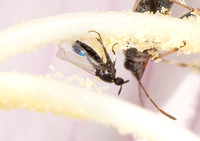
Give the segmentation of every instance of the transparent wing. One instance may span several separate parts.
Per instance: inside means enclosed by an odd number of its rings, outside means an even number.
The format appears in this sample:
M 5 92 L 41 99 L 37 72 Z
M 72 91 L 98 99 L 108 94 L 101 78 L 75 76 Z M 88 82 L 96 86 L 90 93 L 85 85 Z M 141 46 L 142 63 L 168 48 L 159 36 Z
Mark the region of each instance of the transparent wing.
M 78 54 L 78 55 L 83 57 L 85 59 L 89 61 L 92 66 L 96 69 L 102 69 L 105 64 L 98 54 L 97 53 L 96 51 L 91 48 L 91 47 L 84 43 L 78 40 L 77 40 L 72 44 L 72 48 L 74 52 Z
M 92 64 L 86 59 L 82 56 L 77 54 L 73 49 L 72 46 L 71 46 L 67 43 L 62 43 L 60 44 L 59 45 L 59 49 L 57 53 L 56 54 L 57 57 L 61 59 L 69 62 L 81 68 L 91 74 L 95 75 L 95 72 L 96 70 Z

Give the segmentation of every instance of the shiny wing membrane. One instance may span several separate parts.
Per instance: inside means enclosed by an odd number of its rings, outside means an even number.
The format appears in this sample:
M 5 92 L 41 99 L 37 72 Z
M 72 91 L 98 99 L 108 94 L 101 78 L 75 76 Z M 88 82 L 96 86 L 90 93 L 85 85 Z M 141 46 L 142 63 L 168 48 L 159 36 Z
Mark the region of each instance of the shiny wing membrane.
M 95 73 L 97 68 L 101 68 L 101 64 L 96 60 L 95 59 L 92 55 L 85 50 L 79 43 L 75 42 L 70 45 L 66 42 L 62 42 L 64 43 L 59 44 L 59 49 L 57 53 L 56 54 L 57 57 L 61 59 L 69 62 L 81 68 L 91 74 L 95 75 Z M 90 50 L 91 49 L 96 53 L 93 49 L 88 46 Z M 99 55 L 98 57 L 100 58 Z M 98 55 L 97 53 L 96 55 Z

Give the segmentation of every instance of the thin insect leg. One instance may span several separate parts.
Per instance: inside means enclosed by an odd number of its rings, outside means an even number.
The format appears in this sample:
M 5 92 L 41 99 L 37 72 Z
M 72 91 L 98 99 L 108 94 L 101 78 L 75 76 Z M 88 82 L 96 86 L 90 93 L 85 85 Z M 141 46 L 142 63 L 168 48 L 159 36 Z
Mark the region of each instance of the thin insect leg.
M 144 64 L 143 64 L 141 73 L 140 74 L 136 74 L 138 75 L 138 79 L 140 80 L 142 76 L 147 64 L 149 59 L 149 54 L 146 59 Z M 141 105 L 144 107 L 145 107 L 144 104 L 141 92 L 141 88 L 139 84 L 138 85 L 139 97 Z
M 146 58 L 145 62 L 142 67 L 142 72 L 139 76 L 139 78 L 140 80 L 142 76 L 148 62 L 150 56 L 148 55 Z
M 150 0 L 150 11 L 154 13 L 158 12 L 157 11 L 157 8 L 155 0 Z
M 103 56 L 101 58 L 103 61 Z
M 114 43 L 116 44 L 113 44 L 112 49 L 113 54 L 115 55 L 116 54 L 114 50 L 115 45 L 119 44 L 118 43 Z
M 100 33 L 96 32 L 98 31 L 91 30 L 87 32 L 93 32 L 97 34 L 98 34 L 99 38 L 96 38 L 99 43 L 100 41 L 100 43 L 102 46 L 106 57 L 107 61 L 108 64 L 112 64 L 111 58 L 110 57 L 103 43 Z
M 187 19 L 189 16 L 193 16 L 195 15 L 190 12 L 189 12 L 187 13 L 186 13 L 178 18 L 182 19 L 186 17 Z M 199 11 L 200 11 L 200 9 L 196 9 Z
M 146 91 L 141 82 L 140 81 L 139 79 L 138 82 L 141 87 L 145 93 L 147 97 L 157 109 L 158 110 L 163 114 L 168 117 L 174 120 L 176 120 L 176 118 L 169 114 L 164 111 L 157 106 L 155 102 L 154 102 Z
M 193 15 L 191 14 L 193 13 L 189 12 L 179 17 L 181 19 L 186 18 L 184 17 L 188 18 L 188 17 Z
M 114 56 L 114 60 L 112 64 L 113 64 L 113 67 L 115 67 L 116 61 L 116 56 Z
M 178 1 L 174 0 L 170 0 L 170 1 L 175 3 L 191 11 L 192 12 L 196 13 L 196 14 L 200 15 L 199 10 L 186 5 Z
M 112 51 L 114 55 L 113 66 L 115 66 L 116 60 L 116 54 L 114 50 L 114 46 L 118 44 L 119 43 L 115 43 L 112 47 Z
M 87 32 L 93 32 L 97 34 L 98 34 L 99 37 L 99 40 L 98 41 L 103 45 L 101 46 L 105 46 L 103 44 L 102 38 L 100 34 L 101 33 L 98 33 L 98 32 L 94 30 L 91 30 Z
M 182 48 L 186 45 L 186 41 L 183 41 L 183 45 L 178 48 L 177 47 L 165 53 L 161 54 L 153 59 L 154 60 L 156 60 L 168 55 L 178 51 L 178 50 Z
M 140 102 L 143 108 L 144 106 L 145 108 L 144 104 L 141 92 L 141 88 L 138 82 L 138 86 L 139 96 Z
M 170 64 L 175 65 L 182 67 L 189 67 L 189 64 L 185 63 L 183 63 L 172 61 L 167 60 L 163 59 L 160 61 L 163 62 Z
M 199 71 L 200 69 L 200 65 L 191 63 L 183 63 L 172 61 L 162 59 L 161 61 L 169 64 L 176 65 L 182 67 L 187 67 L 192 69 L 197 70 Z

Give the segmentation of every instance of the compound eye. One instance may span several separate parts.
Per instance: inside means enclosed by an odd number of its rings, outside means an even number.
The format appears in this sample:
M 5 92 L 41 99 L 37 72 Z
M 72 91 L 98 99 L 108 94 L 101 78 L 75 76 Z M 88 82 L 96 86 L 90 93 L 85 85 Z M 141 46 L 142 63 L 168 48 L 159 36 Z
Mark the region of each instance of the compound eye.
M 124 80 L 122 78 L 118 77 L 115 79 L 115 83 L 116 85 L 120 85 L 124 84 Z
M 128 49 L 126 52 L 126 58 L 131 59 L 137 54 L 137 49 L 135 48 L 130 48 L 132 49 Z

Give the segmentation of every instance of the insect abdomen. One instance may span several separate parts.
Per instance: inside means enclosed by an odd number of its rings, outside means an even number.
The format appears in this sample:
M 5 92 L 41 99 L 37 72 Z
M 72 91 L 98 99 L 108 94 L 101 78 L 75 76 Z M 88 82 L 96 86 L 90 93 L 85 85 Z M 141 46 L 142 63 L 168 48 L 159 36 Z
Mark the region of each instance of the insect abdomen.
M 151 4 L 150 0 L 141 0 L 140 4 L 138 6 L 135 11 L 138 12 L 143 13 L 147 11 L 154 11 L 152 8 L 150 2 Z M 160 11 L 162 8 L 163 7 L 164 7 L 168 9 L 170 9 L 173 3 L 168 0 L 154 0 L 156 5 L 156 10 Z

